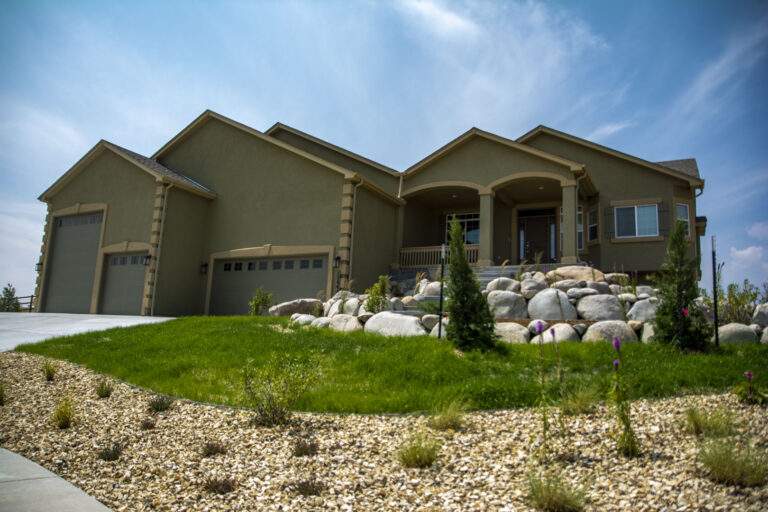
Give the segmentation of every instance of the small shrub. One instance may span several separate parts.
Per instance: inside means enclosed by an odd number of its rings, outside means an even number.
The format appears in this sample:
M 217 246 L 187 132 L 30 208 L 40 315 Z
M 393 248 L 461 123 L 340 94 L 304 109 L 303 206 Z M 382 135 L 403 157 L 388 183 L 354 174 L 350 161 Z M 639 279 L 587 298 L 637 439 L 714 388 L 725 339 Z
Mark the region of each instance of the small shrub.
M 314 440 L 299 439 L 295 442 L 292 453 L 294 457 L 299 457 L 312 456 L 317 454 L 319 447 L 318 443 Z
M 55 365 L 49 361 L 45 361 L 42 367 L 42 370 L 46 381 L 51 383 L 54 379 L 57 369 Z
M 704 466 L 706 474 L 711 480 L 720 483 L 745 487 L 758 486 L 765 482 L 768 475 L 768 458 L 765 454 L 749 447 L 739 448 L 729 441 L 724 440 L 711 442 L 703 446 L 700 451 L 698 457 L 699 462 Z
M 210 457 L 222 454 L 226 454 L 227 450 L 226 446 L 222 443 L 217 441 L 208 441 L 203 445 L 202 450 L 202 457 Z
M 302 496 L 316 496 L 321 494 L 325 487 L 321 482 L 313 478 L 297 481 L 287 485 L 286 487 L 292 490 L 296 493 Z
M 5 387 L 3 383 L 1 381 L 0 383 L 0 406 L 1 406 L 5 405 L 6 397 Z
M 437 430 L 451 430 L 458 431 L 462 429 L 464 425 L 465 413 L 467 409 L 466 403 L 460 400 L 453 400 L 435 412 L 435 413 L 427 422 L 430 427 Z
M 254 290 L 254 295 L 248 304 L 249 308 L 249 315 L 254 316 L 263 315 L 268 309 L 272 305 L 273 299 L 272 293 L 266 291 L 259 287 Z
M 204 487 L 207 491 L 222 495 L 231 492 L 236 488 L 237 484 L 236 480 L 232 478 L 220 477 L 210 477 L 205 480 Z
M 387 294 L 389 287 L 389 277 L 385 275 L 380 275 L 376 283 L 366 290 L 368 297 L 366 303 L 366 310 L 374 314 L 380 312 L 386 308 L 387 304 Z
M 122 453 L 123 448 L 121 444 L 117 443 L 113 443 L 113 444 L 107 447 L 100 449 L 97 454 L 98 458 L 105 461 L 115 461 L 119 459 Z
M 156 427 L 156 423 L 155 419 L 151 418 L 144 418 L 140 424 L 141 429 L 144 430 L 151 430 L 155 428 Z
M 71 398 L 65 396 L 56 406 L 52 415 L 52 421 L 57 428 L 62 429 L 68 429 L 74 422 L 75 411 L 73 402 Z
M 684 427 L 685 431 L 696 436 L 711 437 L 723 437 L 733 435 L 735 428 L 732 412 L 722 408 L 707 414 L 694 406 L 685 410 L 685 420 Z
M 583 387 L 571 392 L 565 394 L 561 400 L 560 407 L 562 414 L 569 416 L 588 414 L 592 413 L 596 410 L 599 400 L 599 396 L 594 387 Z
M 5 312 L 21 312 L 21 306 L 16 294 L 16 289 L 9 282 L 3 289 L 0 298 L 0 311 Z
M 255 414 L 251 421 L 252 425 L 269 427 L 287 423 L 290 417 L 291 409 L 302 396 L 315 382 L 317 378 L 317 368 L 312 362 L 286 356 L 282 354 L 276 354 L 263 366 L 256 368 L 252 361 L 248 361 L 243 371 L 245 397 L 248 404 L 255 410 Z
M 734 387 L 733 392 L 742 402 L 752 405 L 764 405 L 768 404 L 768 395 L 756 386 L 753 382 L 753 373 L 747 370 L 744 374 L 745 380 Z
M 96 388 L 96 393 L 98 397 L 102 399 L 110 397 L 113 391 L 113 385 L 109 381 L 105 380 L 101 380 L 98 384 Z
M 578 512 L 584 510 L 584 492 L 580 489 L 574 488 L 557 476 L 542 476 L 531 474 L 528 479 L 528 485 L 529 489 L 528 498 L 530 503 L 535 509 L 547 512 Z
M 429 437 L 424 433 L 417 433 L 405 441 L 397 453 L 398 458 L 401 464 L 408 468 L 426 468 L 432 466 L 436 459 L 441 447 L 440 443 L 435 439 Z
M 169 410 L 173 403 L 173 398 L 163 395 L 157 395 L 150 399 L 149 404 L 149 408 L 152 412 L 157 413 Z

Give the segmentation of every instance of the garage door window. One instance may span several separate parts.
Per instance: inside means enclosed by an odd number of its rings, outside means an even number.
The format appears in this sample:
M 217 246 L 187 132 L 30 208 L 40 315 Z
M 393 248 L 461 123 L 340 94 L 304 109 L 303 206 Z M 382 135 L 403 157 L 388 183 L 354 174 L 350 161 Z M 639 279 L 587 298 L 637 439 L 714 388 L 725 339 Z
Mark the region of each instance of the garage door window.
M 260 261 L 259 264 L 259 270 L 267 270 L 268 268 L 268 263 L 265 261 Z
M 273 262 L 272 268 L 273 266 L 273 270 L 280 270 L 282 267 L 282 261 L 276 260 Z
M 294 261 L 292 260 L 286 260 L 285 263 L 285 269 L 288 270 L 292 270 L 294 267 Z
M 321 259 L 314 259 L 313 262 L 313 268 L 318 269 L 318 268 L 322 268 L 323 264 L 323 260 Z
M 310 264 L 309 260 L 301 260 L 300 263 L 300 269 L 308 269 L 310 265 Z
M 253 262 L 248 262 L 247 266 L 247 270 L 250 271 L 254 271 L 255 269 L 255 263 Z
M 243 267 L 243 266 L 242 262 L 236 262 L 234 265 L 234 270 L 237 271 L 242 271 Z
M 225 263 L 224 266 L 224 271 L 231 271 L 232 265 L 231 263 Z

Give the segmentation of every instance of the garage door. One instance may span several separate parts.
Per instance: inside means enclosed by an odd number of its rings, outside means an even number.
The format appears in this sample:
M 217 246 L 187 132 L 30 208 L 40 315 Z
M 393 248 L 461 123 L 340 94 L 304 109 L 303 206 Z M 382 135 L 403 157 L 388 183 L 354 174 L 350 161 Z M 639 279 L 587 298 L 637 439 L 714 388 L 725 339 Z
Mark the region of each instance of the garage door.
M 48 256 L 48 266 L 42 311 L 51 312 L 78 313 L 89 313 L 101 232 L 102 212 L 90 214 L 68 216 L 55 218 L 50 249 Z
M 104 314 L 125 315 L 140 315 L 145 273 L 147 268 L 144 263 L 147 253 L 142 251 L 141 253 L 129 253 L 109 255 L 105 259 L 105 267 L 100 312 Z
M 319 292 L 326 290 L 328 271 L 328 257 L 319 255 L 288 258 L 269 258 L 247 259 L 217 260 L 214 265 L 210 309 L 211 314 L 224 315 L 246 314 L 248 310 L 248 302 L 252 298 L 254 290 L 259 287 L 273 294 L 273 302 L 277 303 L 298 298 L 315 298 Z

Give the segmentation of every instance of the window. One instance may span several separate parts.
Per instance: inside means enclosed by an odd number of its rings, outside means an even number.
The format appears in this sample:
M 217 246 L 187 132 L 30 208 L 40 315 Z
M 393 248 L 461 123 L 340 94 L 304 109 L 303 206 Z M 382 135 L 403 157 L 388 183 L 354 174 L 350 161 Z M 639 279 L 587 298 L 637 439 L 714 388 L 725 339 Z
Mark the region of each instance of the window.
M 458 214 L 450 213 L 446 215 L 446 223 L 445 240 L 447 244 L 449 242 L 450 228 L 453 218 L 456 218 L 461 226 L 464 237 L 464 244 L 474 245 L 479 244 L 480 224 L 480 219 L 479 212 L 475 212 L 473 213 L 468 213 Z
M 584 231 L 583 214 L 583 210 L 582 206 L 578 206 L 577 211 L 577 250 L 581 252 L 584 248 Z M 563 224 L 563 209 L 564 208 L 560 207 L 560 232 L 561 246 L 562 248 L 563 238 L 562 228 Z
M 658 225 L 658 208 L 656 204 L 651 205 L 641 205 L 625 207 L 614 207 L 616 236 L 618 238 L 656 236 L 659 234 Z
M 140 263 L 140 258 L 138 255 L 135 255 L 131 256 L 130 264 L 133 265 L 141 264 Z
M 112 256 L 110 259 L 110 264 L 113 265 L 118 265 L 119 263 L 119 257 L 117 256 Z
M 255 262 L 248 262 L 247 265 L 247 270 L 250 271 L 254 271 L 255 269 Z
M 300 269 L 308 269 L 310 266 L 310 261 L 306 259 L 302 260 L 300 260 Z
M 231 263 L 225 263 L 224 266 L 223 270 L 226 272 L 231 271 L 232 265 Z
M 121 256 L 120 259 L 120 265 L 127 265 L 128 261 L 128 257 L 126 256 Z
M 685 232 L 686 236 L 690 236 L 690 225 L 689 208 L 688 204 L 684 203 L 677 203 L 676 206 L 676 217 L 677 221 L 681 221 L 685 223 Z
M 265 261 L 260 261 L 259 264 L 259 270 L 267 270 L 268 268 L 268 263 Z
M 286 270 L 290 270 L 294 269 L 294 260 L 286 260 L 284 266 L 284 267 Z
M 594 241 L 598 240 L 599 231 L 598 224 L 598 212 L 597 208 L 591 208 L 588 213 L 588 241 Z
M 278 260 L 276 260 L 272 262 L 272 266 L 273 270 L 280 270 L 282 267 L 282 261 Z
M 312 268 L 317 269 L 319 269 L 323 267 L 323 260 L 321 259 L 314 259 L 313 261 Z
M 241 271 L 243 270 L 243 266 L 242 262 L 236 262 L 234 265 L 234 270 L 237 271 Z

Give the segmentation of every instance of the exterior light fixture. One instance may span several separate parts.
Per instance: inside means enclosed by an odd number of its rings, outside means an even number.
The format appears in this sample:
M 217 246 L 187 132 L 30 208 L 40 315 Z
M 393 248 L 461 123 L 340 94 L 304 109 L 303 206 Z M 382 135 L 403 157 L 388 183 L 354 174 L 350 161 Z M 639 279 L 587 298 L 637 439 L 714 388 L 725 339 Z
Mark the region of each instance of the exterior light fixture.
M 41 272 L 42 268 L 42 262 L 38 262 L 37 264 L 36 262 L 35 269 L 37 273 Z
M 144 266 L 149 266 L 152 258 L 152 256 L 148 254 L 144 256 L 144 258 L 143 262 Z
M 200 274 L 204 275 L 208 273 L 208 268 L 209 264 L 207 262 L 200 264 Z
M 340 256 L 335 256 L 333 263 L 333 268 L 337 269 L 338 267 L 339 269 L 341 259 Z

